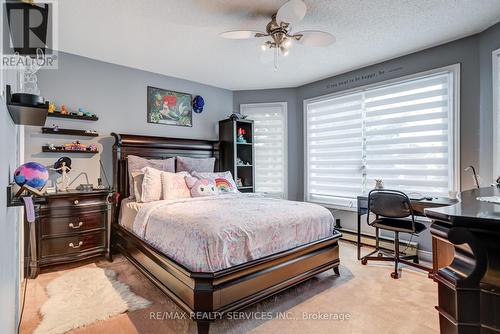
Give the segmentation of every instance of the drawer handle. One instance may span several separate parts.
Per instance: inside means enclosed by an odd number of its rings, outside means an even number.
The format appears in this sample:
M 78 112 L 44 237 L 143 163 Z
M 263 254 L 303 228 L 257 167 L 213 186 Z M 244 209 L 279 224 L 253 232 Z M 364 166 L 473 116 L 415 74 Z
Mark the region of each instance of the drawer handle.
M 79 200 L 74 200 L 74 205 L 78 205 L 79 204 Z
M 72 223 L 71 223 L 68 225 L 70 228 L 77 229 L 81 228 L 83 226 L 83 222 L 78 222 L 80 223 L 76 226 Z
M 83 245 L 83 241 L 80 241 L 76 247 L 72 242 L 71 244 L 70 242 L 69 247 L 76 249 L 81 247 Z

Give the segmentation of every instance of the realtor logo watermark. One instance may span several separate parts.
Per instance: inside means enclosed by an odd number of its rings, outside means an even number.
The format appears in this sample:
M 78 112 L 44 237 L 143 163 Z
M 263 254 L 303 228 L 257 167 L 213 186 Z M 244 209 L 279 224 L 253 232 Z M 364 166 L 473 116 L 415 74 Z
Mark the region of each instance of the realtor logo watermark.
M 28 67 L 40 69 L 58 69 L 58 5 L 57 1 L 49 0 L 43 0 L 32 4 L 19 1 L 7 1 L 2 3 L 1 30 L 2 28 L 2 43 L 1 66 L 5 69 L 16 69 Z

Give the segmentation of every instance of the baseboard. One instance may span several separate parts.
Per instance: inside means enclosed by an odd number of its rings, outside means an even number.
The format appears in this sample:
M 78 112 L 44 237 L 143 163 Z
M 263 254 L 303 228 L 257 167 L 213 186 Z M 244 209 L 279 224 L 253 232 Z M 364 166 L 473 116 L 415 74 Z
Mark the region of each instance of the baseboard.
M 425 256 L 425 262 L 428 257 L 432 261 L 432 253 L 423 251 L 418 251 L 418 242 L 414 241 L 400 240 L 400 251 L 408 255 L 417 255 L 417 252 L 420 258 L 420 252 Z M 346 228 L 337 229 L 342 233 L 341 239 L 356 243 L 357 243 L 357 232 Z M 390 250 L 394 250 L 394 239 L 389 237 L 383 236 L 379 236 L 380 243 L 380 247 L 384 249 Z M 367 233 L 361 233 L 361 244 L 370 246 L 375 247 L 375 235 L 365 234 Z M 424 260 L 424 258 L 421 259 Z

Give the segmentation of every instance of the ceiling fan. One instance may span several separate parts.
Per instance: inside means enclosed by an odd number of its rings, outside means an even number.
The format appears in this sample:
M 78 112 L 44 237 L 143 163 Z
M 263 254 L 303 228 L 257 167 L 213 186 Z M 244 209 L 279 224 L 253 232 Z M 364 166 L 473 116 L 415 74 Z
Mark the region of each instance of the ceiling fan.
M 262 46 L 262 50 L 274 49 L 274 65 L 276 70 L 278 66 L 278 57 L 280 52 L 284 56 L 288 55 L 290 47 L 296 42 L 305 46 L 318 47 L 328 46 L 335 42 L 335 37 L 331 34 L 327 32 L 314 30 L 309 30 L 292 33 L 292 26 L 300 21 L 305 17 L 307 10 L 306 4 L 301 0 L 290 0 L 280 7 L 276 14 L 272 15 L 271 20 L 266 27 L 266 32 L 250 30 L 236 30 L 224 32 L 220 34 L 221 37 L 229 39 L 240 39 L 263 38 L 270 37 Z

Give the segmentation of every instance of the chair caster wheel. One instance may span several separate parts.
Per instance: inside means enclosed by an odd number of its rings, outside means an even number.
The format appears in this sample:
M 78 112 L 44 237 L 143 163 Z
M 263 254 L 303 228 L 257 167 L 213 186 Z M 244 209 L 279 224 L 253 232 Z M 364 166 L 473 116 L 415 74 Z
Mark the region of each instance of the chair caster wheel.
M 399 274 L 397 272 L 393 272 L 392 271 L 391 276 L 393 279 L 398 279 L 399 278 Z
M 361 262 L 362 265 L 366 265 L 367 264 L 367 260 L 366 259 L 362 259 Z

